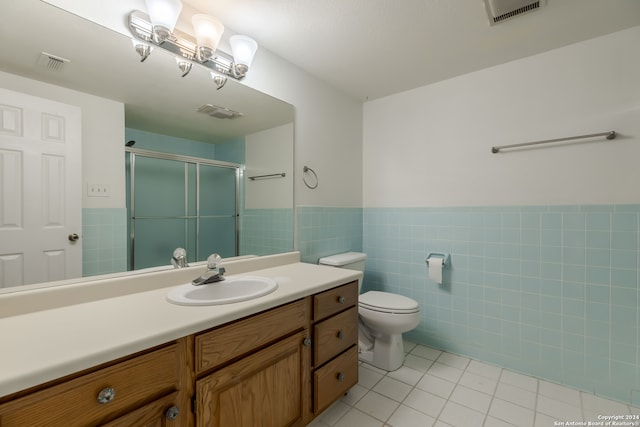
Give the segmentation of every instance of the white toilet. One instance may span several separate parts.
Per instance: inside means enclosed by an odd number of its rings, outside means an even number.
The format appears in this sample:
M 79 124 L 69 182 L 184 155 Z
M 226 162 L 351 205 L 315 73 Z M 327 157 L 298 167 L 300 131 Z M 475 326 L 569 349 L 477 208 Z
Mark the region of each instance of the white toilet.
M 394 371 L 402 365 L 404 360 L 404 352 L 402 338 L 402 334 L 409 331 L 417 326 L 419 322 L 419 310 L 418 303 L 412 299 L 401 295 L 385 292 L 370 291 L 359 295 L 359 305 L 358 310 L 360 322 L 359 335 L 359 359 L 379 368 L 389 371 Z M 364 271 L 366 254 L 357 252 L 348 252 L 321 258 L 318 264 L 355 270 Z M 362 281 L 359 281 L 359 293 L 360 293 Z

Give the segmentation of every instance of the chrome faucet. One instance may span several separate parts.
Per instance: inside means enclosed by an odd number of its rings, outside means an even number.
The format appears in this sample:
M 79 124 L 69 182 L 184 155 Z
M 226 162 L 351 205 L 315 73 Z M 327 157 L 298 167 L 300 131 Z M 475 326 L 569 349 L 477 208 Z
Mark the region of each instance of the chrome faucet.
M 221 263 L 222 259 L 218 254 L 214 253 L 208 257 L 207 262 L 207 269 L 206 273 L 193 280 L 192 284 L 196 286 L 222 281 L 225 279 L 223 276 L 225 272 L 225 268 L 217 266 Z
M 186 250 L 182 248 L 176 248 L 173 253 L 171 260 L 172 265 L 177 269 L 181 268 L 188 267 L 187 259 Z

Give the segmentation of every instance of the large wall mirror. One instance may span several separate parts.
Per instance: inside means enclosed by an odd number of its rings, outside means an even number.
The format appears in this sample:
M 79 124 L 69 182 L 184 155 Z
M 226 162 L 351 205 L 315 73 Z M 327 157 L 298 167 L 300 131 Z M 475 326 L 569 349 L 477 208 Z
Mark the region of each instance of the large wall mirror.
M 142 234 L 136 232 L 135 245 L 144 250 L 145 261 L 134 267 L 170 266 L 172 249 L 185 246 L 190 261 L 201 261 L 218 248 L 225 256 L 264 255 L 289 251 L 294 249 L 293 176 L 293 131 L 294 110 L 292 106 L 231 79 L 219 90 L 214 83 L 209 71 L 197 65 L 184 78 L 170 53 L 157 49 L 142 63 L 129 38 L 39 0 L 2 1 L 0 5 L 0 37 L 4 40 L 0 55 L 0 88 L 39 99 L 50 100 L 80 108 L 82 158 L 76 164 L 68 161 L 65 168 L 82 168 L 82 178 L 73 191 L 80 202 L 82 224 L 78 240 L 59 242 L 62 255 L 67 247 L 81 246 L 81 277 L 128 271 L 131 267 L 131 243 L 132 175 L 146 173 L 138 177 L 135 204 L 139 212 L 161 212 L 164 208 L 153 205 L 171 200 L 169 216 L 179 218 L 178 225 L 162 220 L 148 235 L 156 237 L 164 232 L 173 239 L 168 242 L 142 241 Z M 22 250 L 21 245 L 11 246 L 12 235 L 4 235 L 0 247 L 0 270 L 3 276 L 0 292 L 18 290 L 20 272 L 13 261 Z M 54 260 L 49 262 L 50 271 L 22 284 L 63 280 L 68 272 Z M 208 105 L 241 113 L 238 118 L 231 119 L 197 111 Z M 237 187 L 217 188 L 218 177 L 227 184 L 237 176 Z M 35 257 L 35 262 L 20 261 L 24 268 L 38 268 L 42 261 Z M 8 167 L 0 172 L 3 185 L 11 185 Z M 0 106 L 16 112 L 11 100 L 0 99 Z M 0 154 L 8 149 L 0 126 Z M 237 220 L 215 219 L 222 210 Z M 131 172 L 131 158 L 136 158 L 137 172 Z M 191 211 L 199 206 L 204 210 L 196 215 Z M 6 198 L 0 201 L 6 206 L 13 202 Z M 235 206 L 235 212 L 227 213 L 229 206 Z M 195 237 L 184 237 L 192 230 Z M 236 241 L 230 247 L 228 238 Z M 27 191 L 21 197 L 30 198 Z

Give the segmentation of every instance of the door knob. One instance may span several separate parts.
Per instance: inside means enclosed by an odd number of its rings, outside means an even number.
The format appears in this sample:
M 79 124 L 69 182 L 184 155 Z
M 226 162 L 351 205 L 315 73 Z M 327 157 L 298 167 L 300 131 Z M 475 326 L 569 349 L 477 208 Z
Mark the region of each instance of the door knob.
M 73 233 L 68 235 L 68 240 L 71 242 L 77 242 L 75 241 L 79 240 L 79 235 L 75 233 Z

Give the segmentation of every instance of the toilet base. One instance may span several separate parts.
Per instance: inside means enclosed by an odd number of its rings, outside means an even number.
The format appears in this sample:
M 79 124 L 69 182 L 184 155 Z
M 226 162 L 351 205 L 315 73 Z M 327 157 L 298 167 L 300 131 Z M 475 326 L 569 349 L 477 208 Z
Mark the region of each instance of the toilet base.
M 372 350 L 367 350 L 367 347 L 359 344 L 359 360 L 381 369 L 388 371 L 394 371 L 401 367 L 404 361 L 404 349 L 403 345 L 402 334 L 381 334 L 376 336 Z

